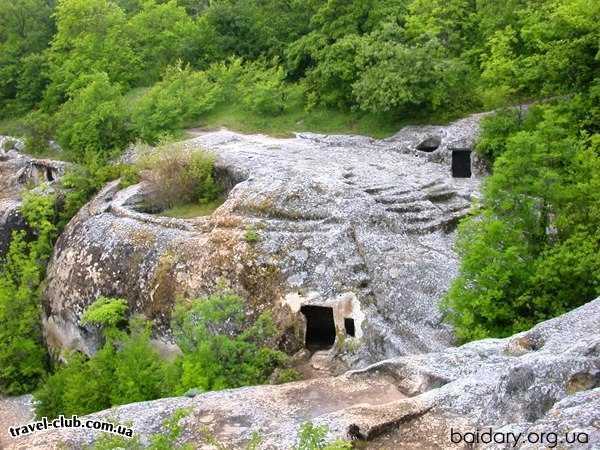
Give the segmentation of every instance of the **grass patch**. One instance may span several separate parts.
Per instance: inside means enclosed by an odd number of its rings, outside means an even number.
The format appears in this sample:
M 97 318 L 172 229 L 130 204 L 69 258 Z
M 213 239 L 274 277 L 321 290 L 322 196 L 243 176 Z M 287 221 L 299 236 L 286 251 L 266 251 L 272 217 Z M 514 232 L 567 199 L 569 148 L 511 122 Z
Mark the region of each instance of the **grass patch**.
M 292 86 L 288 97 L 286 110 L 282 114 L 275 116 L 269 116 L 259 115 L 247 109 L 239 102 L 232 102 L 218 105 L 211 111 L 201 116 L 197 122 L 189 125 L 201 129 L 213 129 L 223 127 L 242 133 L 261 133 L 276 137 L 291 137 L 297 132 L 311 132 L 327 134 L 357 134 L 380 138 L 388 137 L 396 133 L 404 126 L 411 124 L 417 124 L 447 123 L 463 115 L 461 114 L 451 117 L 446 115 L 435 117 L 430 113 L 419 116 L 414 115 L 400 117 L 391 113 L 372 114 L 356 111 L 345 111 L 320 107 L 306 110 L 301 88 Z
M 159 213 L 158 215 L 167 217 L 188 219 L 198 217 L 207 216 L 213 213 L 217 208 L 223 204 L 225 199 L 221 198 L 210 202 L 200 203 L 191 203 L 175 206 Z
M 307 112 L 302 105 L 295 105 L 279 116 L 260 116 L 246 110 L 242 106 L 234 104 L 220 105 L 201 118 L 200 127 L 209 129 L 223 127 L 243 133 L 260 133 L 278 137 L 289 137 L 298 132 L 312 132 L 328 134 L 356 134 L 367 135 L 379 138 L 387 137 L 397 132 L 401 124 L 388 118 L 318 108 Z
M 24 131 L 23 128 L 23 117 L 18 117 L 16 118 L 8 118 L 0 120 L 0 135 L 10 136 L 15 137 L 21 137 Z

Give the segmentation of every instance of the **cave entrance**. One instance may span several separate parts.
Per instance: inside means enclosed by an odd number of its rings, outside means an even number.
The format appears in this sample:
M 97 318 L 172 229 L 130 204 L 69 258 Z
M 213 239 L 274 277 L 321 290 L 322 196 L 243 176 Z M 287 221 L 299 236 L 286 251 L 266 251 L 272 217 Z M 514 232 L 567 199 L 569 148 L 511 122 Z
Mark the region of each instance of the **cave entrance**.
M 350 318 L 345 318 L 344 321 L 346 334 L 351 337 L 355 337 L 355 326 L 354 319 Z
M 304 315 L 306 319 L 306 333 L 305 342 L 306 348 L 313 351 L 331 348 L 335 342 L 336 332 L 332 307 L 327 307 L 308 305 L 301 306 L 301 311 Z
M 471 178 L 471 150 L 458 149 L 460 150 L 452 150 L 452 176 L 459 178 Z

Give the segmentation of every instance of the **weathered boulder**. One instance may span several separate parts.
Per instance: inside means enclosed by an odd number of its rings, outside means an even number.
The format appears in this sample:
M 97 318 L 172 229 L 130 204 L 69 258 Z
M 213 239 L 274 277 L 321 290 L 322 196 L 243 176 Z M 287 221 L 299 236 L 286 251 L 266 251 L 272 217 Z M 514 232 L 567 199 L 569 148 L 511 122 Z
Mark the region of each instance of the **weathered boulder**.
M 339 376 L 273 386 L 259 386 L 209 393 L 190 398 L 172 398 L 128 405 L 94 414 L 87 418 L 133 424 L 134 431 L 145 437 L 162 431 L 161 423 L 180 408 L 190 409 L 188 416 L 182 420 L 183 430 L 181 441 L 194 443 L 195 448 L 215 448 L 205 443 L 208 434 L 225 444 L 226 448 L 241 449 L 255 431 L 261 434 L 264 449 L 288 449 L 292 447 L 298 429 L 305 420 L 328 426 L 331 438 L 358 438 L 367 440 L 366 449 L 443 448 L 564 448 L 597 449 L 600 441 L 600 298 L 567 314 L 540 324 L 529 331 L 504 339 L 488 339 L 432 353 L 399 357 Z M 98 432 L 78 430 L 58 430 L 15 441 L 13 448 L 41 449 L 68 448 L 78 449 L 95 440 Z M 455 445 L 451 440 L 451 431 L 465 433 L 486 432 L 491 429 L 497 444 L 461 442 Z M 519 437 L 517 445 L 508 434 Z M 576 443 L 567 445 L 567 439 Z
M 432 131 L 432 127 L 410 127 L 383 141 L 359 136 L 326 136 L 305 133 L 289 140 L 256 135 L 242 135 L 224 130 L 204 133 L 181 144 L 190 150 L 205 148 L 217 155 L 216 174 L 229 191 L 226 202 L 211 216 L 187 220 L 167 218 L 143 213 L 144 185 L 136 185 L 120 191 L 116 183 L 110 184 L 72 220 L 58 242 L 49 268 L 45 304 L 45 330 L 52 348 L 75 348 L 92 353 L 98 344 L 94 330 L 79 327 L 80 313 L 99 295 L 126 297 L 133 311 L 141 312 L 157 322 L 157 338 L 169 343 L 168 317 L 176 296 L 197 297 L 214 291 L 220 278 L 250 302 L 253 314 L 271 308 L 284 331 L 279 344 L 290 352 L 300 347 L 305 338 L 319 344 L 335 342 L 335 347 L 354 368 L 387 357 L 439 350 L 452 343 L 451 331 L 442 323 L 437 304 L 457 271 L 457 259 L 452 249 L 454 224 L 469 211 L 471 197 L 478 192 L 479 178 L 454 178 L 450 169 L 453 147 L 472 148 L 481 115 L 474 116 L 444 127 L 433 127 L 441 141 L 437 150 L 428 154 L 415 149 Z M 249 229 L 258 235 L 257 243 L 246 237 Z
M 19 211 L 21 203 L 21 195 L 24 190 L 43 183 L 52 183 L 58 180 L 63 173 L 67 165 L 63 162 L 32 158 L 20 153 L 24 145 L 20 140 L 0 135 L 0 258 L 4 255 L 9 245 L 12 232 L 16 230 L 23 229 L 26 225 Z

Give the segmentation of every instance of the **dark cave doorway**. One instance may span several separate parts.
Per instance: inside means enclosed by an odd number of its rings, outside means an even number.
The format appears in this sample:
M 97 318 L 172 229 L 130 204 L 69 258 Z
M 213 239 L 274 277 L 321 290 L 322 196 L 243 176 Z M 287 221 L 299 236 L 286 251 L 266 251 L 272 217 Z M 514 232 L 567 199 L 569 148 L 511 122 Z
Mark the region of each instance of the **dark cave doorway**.
M 346 335 L 351 337 L 355 337 L 355 326 L 354 319 L 350 318 L 345 318 L 344 320 Z
M 336 336 L 336 331 L 332 307 L 327 307 L 308 305 L 301 306 L 301 311 L 304 315 L 306 319 L 306 331 L 305 344 L 306 348 L 312 351 L 322 350 L 331 348 L 334 344 Z
M 458 178 L 470 178 L 472 174 L 471 171 L 471 150 L 458 149 L 460 150 L 452 150 L 452 176 Z

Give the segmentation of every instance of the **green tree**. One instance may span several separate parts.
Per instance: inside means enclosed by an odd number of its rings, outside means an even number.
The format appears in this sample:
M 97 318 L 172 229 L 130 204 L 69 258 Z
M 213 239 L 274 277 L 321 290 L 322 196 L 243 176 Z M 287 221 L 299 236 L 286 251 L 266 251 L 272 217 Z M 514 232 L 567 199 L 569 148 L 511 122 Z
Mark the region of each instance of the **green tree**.
M 358 80 L 353 84 L 353 91 L 358 103 L 362 109 L 373 112 L 386 111 L 404 112 L 423 108 L 429 111 L 434 111 L 442 109 L 458 111 L 468 109 L 473 103 L 469 82 L 471 78 L 471 71 L 467 64 L 459 58 L 448 57 L 443 45 L 436 39 L 412 46 L 380 39 L 375 34 L 362 49 L 360 57 L 364 68 Z
M 148 1 L 144 2 L 141 10 L 130 18 L 127 25 L 127 34 L 130 38 L 132 47 L 140 62 L 139 70 L 141 71 L 140 82 L 147 85 L 158 81 L 165 68 L 176 63 L 180 59 L 185 59 L 193 44 L 194 35 L 196 28 L 193 21 L 186 13 L 185 9 L 178 6 L 176 1 L 172 0 L 165 3 L 158 3 L 154 1 Z
M 136 133 L 147 142 L 155 143 L 163 136 L 167 134 L 174 134 L 181 131 L 183 127 L 202 114 L 212 109 L 217 102 L 221 87 L 212 82 L 205 72 L 196 72 L 187 67 L 175 66 L 169 68 L 165 73 L 162 80 L 151 88 L 136 104 L 132 115 Z
M 20 115 L 32 108 L 41 100 L 47 81 L 45 70 L 46 59 L 43 53 L 48 46 L 54 31 L 54 23 L 53 16 L 54 2 L 43 0 L 20 0 L 0 3 L 0 73 L 0 117 L 6 117 L 10 115 Z
M 286 107 L 287 93 L 287 87 L 284 82 L 285 74 L 283 68 L 278 66 L 271 68 L 260 62 L 244 65 L 245 72 L 240 82 L 239 88 L 242 104 L 252 111 L 259 115 L 274 116 L 283 113 Z
M 55 417 L 61 414 L 87 414 L 117 405 L 158 398 L 172 394 L 177 374 L 172 365 L 162 360 L 157 351 L 152 347 L 150 339 L 151 329 L 148 322 L 138 317 L 132 318 L 129 322 L 129 333 L 116 327 L 124 321 L 126 308 L 122 300 L 101 297 L 87 309 L 84 315 L 84 323 L 101 328 L 105 342 L 101 349 L 89 359 L 76 351 L 67 356 L 67 363 L 61 366 L 48 378 L 34 395 L 37 415 Z
M 501 149 L 495 160 L 492 176 L 486 182 L 481 211 L 460 226 L 458 249 L 461 258 L 460 272 L 447 295 L 446 304 L 450 319 L 454 324 L 461 340 L 506 336 L 529 328 L 536 323 L 566 312 L 600 295 L 600 285 L 597 274 L 600 263 L 600 157 L 598 132 L 588 132 L 590 114 L 595 115 L 593 88 L 591 95 L 578 96 L 539 108 L 534 120 L 522 129 L 514 129 L 506 135 L 506 128 L 498 130 L 499 139 L 492 146 Z
M 82 162 L 88 153 L 94 153 L 106 158 L 124 149 L 130 141 L 132 136 L 128 125 L 120 87 L 110 82 L 108 75 L 102 72 L 83 76 L 72 84 L 68 92 L 69 99 L 61 107 L 57 113 L 56 120 L 58 124 L 56 132 L 58 140 L 65 152 L 72 160 Z
M 58 0 L 55 16 L 57 24 L 57 31 L 54 37 L 50 51 L 50 60 L 49 75 L 51 82 L 45 95 L 45 105 L 53 110 L 67 99 L 69 92 L 73 91 L 72 85 L 84 74 L 106 73 L 110 83 L 120 83 L 124 86 L 131 86 L 140 79 L 140 64 L 126 32 L 127 21 L 124 12 L 114 3 L 107 0 Z

